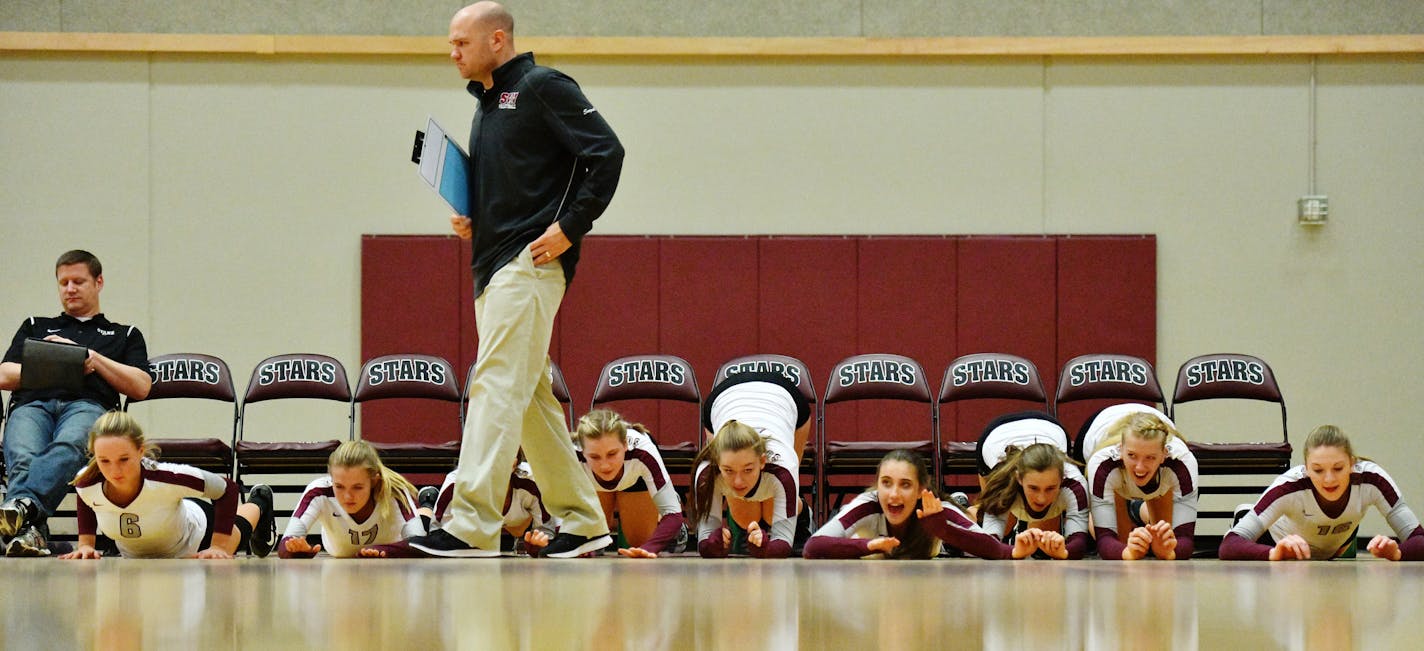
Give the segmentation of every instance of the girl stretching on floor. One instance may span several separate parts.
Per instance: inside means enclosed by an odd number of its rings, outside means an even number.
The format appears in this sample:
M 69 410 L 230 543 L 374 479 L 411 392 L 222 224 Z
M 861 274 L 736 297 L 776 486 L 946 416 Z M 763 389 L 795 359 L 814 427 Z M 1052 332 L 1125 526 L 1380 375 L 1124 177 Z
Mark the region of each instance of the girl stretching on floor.
M 866 557 L 900 559 L 928 559 L 939 555 L 942 543 L 979 557 L 994 559 L 1008 558 L 1009 548 L 979 528 L 964 514 L 954 508 L 946 508 L 933 491 L 924 460 L 911 450 L 895 450 L 884 456 L 878 466 L 876 487 L 861 494 L 848 503 L 810 538 L 804 549 L 804 558 L 845 559 Z
M 999 417 L 989 423 L 978 442 L 977 451 L 981 490 L 978 502 L 978 514 L 985 532 L 1012 546 L 1012 559 L 1024 558 L 1039 552 L 1051 559 L 1081 559 L 1089 548 L 1088 513 L 1090 508 L 1086 481 L 1076 465 L 1067 456 L 1067 436 L 1060 424 L 1050 415 L 1040 412 L 1020 412 Z
M 1312 430 L 1305 443 L 1305 463 L 1279 476 L 1225 536 L 1218 552 L 1223 560 L 1252 560 L 1329 559 L 1354 556 L 1356 533 L 1366 511 L 1372 506 L 1381 511 L 1399 539 L 1379 535 L 1372 538 L 1366 548 L 1374 556 L 1390 560 L 1424 560 L 1424 527 L 1405 503 L 1395 482 L 1381 467 L 1369 460 L 1355 455 L 1349 439 L 1337 426 L 1325 425 Z
M 724 525 L 723 508 L 746 533 L 748 554 L 761 558 L 784 558 L 790 555 L 799 519 L 809 518 L 799 494 L 800 457 L 809 433 L 810 406 L 792 381 L 775 372 L 750 372 L 731 375 L 711 390 L 703 415 L 703 426 L 712 436 L 693 461 L 693 476 L 688 512 L 690 520 L 698 525 L 698 551 L 703 557 L 726 558 L 732 546 L 732 532 Z
M 77 494 L 78 542 L 75 550 L 59 557 L 65 559 L 96 559 L 102 556 L 95 548 L 98 531 L 112 539 L 123 558 L 232 558 L 236 550 L 243 547 L 255 556 L 265 556 L 271 551 L 274 532 L 271 488 L 263 485 L 253 486 L 249 503 L 239 505 L 239 487 L 231 480 L 191 466 L 156 462 L 156 447 L 146 442 L 142 429 L 131 415 L 113 410 L 100 417 L 89 431 L 90 460 L 73 481 Z
M 1086 473 L 1091 494 L 1091 510 L 1099 557 L 1111 560 L 1136 560 L 1151 555 L 1163 560 L 1190 559 L 1192 552 L 1198 500 L 1197 463 L 1181 435 L 1167 416 L 1154 408 L 1136 403 L 1108 406 L 1089 422 L 1084 432 L 1081 449 L 1089 454 Z
M 682 507 L 656 445 L 643 425 L 627 423 L 617 412 L 596 408 L 581 418 L 573 435 L 580 459 L 594 483 L 610 529 L 627 541 L 628 547 L 617 550 L 622 556 L 635 558 L 655 558 L 676 540 L 684 525 Z
M 425 532 L 414 503 L 415 488 L 404 477 L 384 466 L 375 450 L 365 440 L 343 442 L 330 456 L 328 462 L 329 474 L 313 481 L 306 487 L 278 546 L 280 558 L 312 558 L 324 548 L 333 557 L 355 557 L 365 547 L 400 541 Z M 310 545 L 306 535 L 315 528 L 320 528 L 322 544 Z

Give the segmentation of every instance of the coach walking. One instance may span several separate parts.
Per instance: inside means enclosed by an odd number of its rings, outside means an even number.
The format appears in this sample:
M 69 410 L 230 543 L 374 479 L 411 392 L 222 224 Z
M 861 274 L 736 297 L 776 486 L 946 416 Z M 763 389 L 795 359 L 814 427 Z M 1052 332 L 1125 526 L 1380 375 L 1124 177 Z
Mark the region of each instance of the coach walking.
M 472 216 L 452 215 L 452 228 L 462 238 L 472 238 L 479 347 L 450 511 L 454 518 L 445 528 L 409 541 L 413 549 L 440 557 L 497 556 L 507 480 L 521 444 L 537 478 L 545 505 L 564 525 L 542 555 L 571 558 L 606 547 L 611 541 L 593 484 L 577 462 L 560 407 L 553 396 L 548 352 L 555 315 L 577 263 L 580 241 L 613 198 L 625 153 L 616 135 L 570 77 L 535 63 L 532 53 L 516 54 L 513 17 L 497 2 L 479 2 L 458 11 L 450 23 L 451 56 L 477 102 L 469 143 Z

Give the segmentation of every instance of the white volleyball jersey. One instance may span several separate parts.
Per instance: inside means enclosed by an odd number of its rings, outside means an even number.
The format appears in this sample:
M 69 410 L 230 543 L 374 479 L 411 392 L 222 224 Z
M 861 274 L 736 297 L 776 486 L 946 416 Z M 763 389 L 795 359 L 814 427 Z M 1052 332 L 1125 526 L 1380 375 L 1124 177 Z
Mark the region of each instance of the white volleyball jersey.
M 180 558 L 195 555 L 209 525 L 203 509 L 185 498 L 204 498 L 217 502 L 232 490 L 227 508 L 236 509 L 236 486 L 224 477 L 186 465 L 157 462 L 146 458 L 141 461 L 142 484 L 136 497 L 124 506 L 116 505 L 102 492 L 105 484 L 101 474 L 92 482 L 75 486 L 79 502 L 80 534 L 93 534 L 95 529 L 85 523 L 89 517 L 99 531 L 113 540 L 122 556 L 130 558 Z
M 1292 468 L 1272 482 L 1250 511 L 1230 531 L 1253 543 L 1268 529 L 1277 542 L 1289 535 L 1299 535 L 1309 544 L 1312 558 L 1326 559 L 1334 557 L 1349 541 L 1369 508 L 1373 506 L 1383 514 L 1401 542 L 1420 526 L 1420 521 L 1403 501 L 1397 485 L 1381 467 L 1371 461 L 1359 460 L 1352 468 L 1349 490 L 1344 500 L 1334 505 L 1322 506 L 1303 465 Z
M 1111 445 L 1095 452 L 1094 448 L 1103 440 L 1110 425 L 1133 413 L 1150 413 L 1171 424 L 1165 414 L 1149 406 L 1133 403 L 1109 406 L 1097 415 L 1084 436 L 1083 451 L 1087 457 L 1086 472 L 1092 503 L 1091 512 L 1095 527 L 1117 531 L 1115 498 L 1150 500 L 1169 494 L 1173 495 L 1172 528 L 1195 523 L 1197 516 L 1198 490 L 1198 465 L 1186 443 L 1176 436 L 1169 437 L 1166 446 L 1165 458 L 1153 479 L 1145 486 L 1136 486 L 1122 466 L 1120 445 Z
M 797 399 L 788 388 L 770 382 L 750 381 L 737 382 L 734 375 L 733 380 L 724 382 L 725 387 L 717 395 L 708 409 L 710 430 L 714 434 L 728 421 L 735 420 L 756 430 L 765 438 L 782 441 L 788 450 L 794 446 L 794 432 L 797 427 L 800 412 Z
M 636 430 L 629 429 L 626 434 L 627 447 L 622 471 L 618 477 L 610 481 L 606 481 L 596 476 L 588 466 L 581 450 L 577 452 L 579 461 L 584 464 L 585 471 L 594 484 L 598 492 L 620 492 L 632 489 L 649 491 L 660 516 L 682 512 L 682 507 L 657 447 L 650 437 Z
M 1007 422 L 995 428 L 987 434 L 979 448 L 979 454 L 984 465 L 990 468 L 997 466 L 1005 457 L 1009 447 L 1025 448 L 1038 443 L 1050 443 L 1065 453 L 1069 451 L 1067 435 L 1057 423 L 1039 418 L 1025 418 Z
M 812 535 L 818 537 L 850 538 L 869 540 L 890 536 L 888 525 L 876 491 L 870 490 L 858 495 L 845 505 Z M 931 559 L 940 553 L 942 542 L 936 538 L 930 555 Z M 872 553 L 865 558 L 884 558 L 884 553 Z M 975 527 L 971 521 L 966 528 Z M 945 509 L 951 510 L 952 506 Z
M 391 497 L 395 506 L 387 517 L 381 517 L 379 508 L 374 508 L 366 518 L 358 522 L 352 515 L 347 513 L 335 497 L 331 476 L 327 475 L 312 481 L 305 489 L 283 535 L 284 538 L 304 537 L 313 530 L 320 528 L 323 550 L 335 557 L 354 557 L 366 546 L 392 543 L 425 533 L 410 496 L 402 491 L 393 491 Z
M 551 516 L 542 503 L 541 494 L 528 463 L 523 461 L 517 465 L 510 477 L 503 517 L 503 529 L 515 529 L 525 527 L 530 531 L 539 530 L 553 538 L 561 523 L 558 519 Z M 442 526 L 448 523 L 452 517 L 448 507 L 453 497 L 455 476 L 458 471 L 452 471 L 444 478 L 435 509 L 435 522 Z
M 1057 499 L 1042 513 L 1035 513 L 1029 510 L 1021 493 L 1007 513 L 997 514 L 984 513 L 981 527 L 988 533 L 1003 540 L 1009 533 L 1008 518 L 1010 514 L 1017 522 L 1030 523 L 1062 517 L 1057 530 L 1066 538 L 1078 533 L 1087 534 L 1090 502 L 1086 480 L 1075 464 L 1064 463 L 1064 474 Z

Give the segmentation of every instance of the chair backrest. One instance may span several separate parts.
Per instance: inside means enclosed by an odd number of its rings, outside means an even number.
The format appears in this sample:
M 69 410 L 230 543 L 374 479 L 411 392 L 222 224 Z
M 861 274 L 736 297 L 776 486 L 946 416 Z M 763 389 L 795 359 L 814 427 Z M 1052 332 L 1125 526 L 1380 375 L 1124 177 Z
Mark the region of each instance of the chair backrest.
M 352 394 L 344 366 L 336 359 L 326 355 L 311 353 L 298 353 L 273 356 L 260 361 L 254 369 L 240 407 L 239 439 L 241 439 L 246 420 L 245 415 L 248 405 L 259 402 L 282 399 L 312 399 L 351 402 Z M 354 422 L 348 422 L 348 438 L 354 437 Z
M 695 433 L 689 440 L 700 449 L 704 442 L 701 421 L 702 398 L 693 369 L 685 359 L 671 355 L 649 354 L 622 357 L 607 363 L 600 372 L 590 404 L 591 409 L 610 402 L 629 400 L 662 400 L 696 404 L 696 412 L 693 419 Z M 661 447 L 674 442 L 656 432 L 652 435 Z
M 1143 401 L 1159 404 L 1165 403 L 1161 388 L 1152 365 L 1140 357 L 1115 354 L 1090 354 L 1076 357 L 1065 363 L 1060 374 L 1054 406 L 1069 402 L 1093 399 L 1110 399 L 1130 401 Z
M 701 403 L 701 396 L 693 370 L 688 362 L 679 357 L 668 355 L 649 354 L 623 357 L 607 363 L 601 371 L 591 402 L 591 408 L 612 401 L 639 399 L 666 400 Z
M 779 373 L 795 384 L 804 398 L 813 405 L 818 401 L 812 378 L 806 365 L 800 360 L 789 356 L 774 354 L 756 354 L 739 357 L 725 362 L 718 370 L 712 383 L 714 387 L 731 375 L 744 372 L 768 372 Z
M 1188 402 L 1213 399 L 1238 399 L 1271 402 L 1280 404 L 1283 441 L 1288 442 L 1286 405 L 1271 367 L 1263 360 L 1252 355 L 1223 353 L 1197 356 L 1184 363 L 1179 369 L 1168 414 L 1175 420 L 1178 405 Z
M 829 451 L 830 437 L 826 425 L 826 413 L 830 404 L 868 400 L 888 400 L 923 403 L 930 406 L 931 471 L 937 478 L 942 460 L 940 445 L 938 406 L 930 389 L 923 367 L 915 360 L 904 356 L 885 353 L 870 353 L 845 358 L 834 366 L 827 382 L 826 389 L 817 414 L 825 454 Z
M 876 353 L 852 356 L 835 364 L 827 383 L 822 405 L 847 401 L 879 399 L 911 401 L 931 404 L 934 400 L 922 367 L 918 362 L 910 358 L 893 354 Z
M 438 356 L 415 354 L 393 354 L 370 359 L 363 365 L 352 400 L 353 404 L 371 400 L 402 398 L 420 398 L 460 402 L 461 394 L 454 369 L 448 361 Z
M 178 353 L 157 356 L 149 359 L 149 367 L 155 378 L 147 397 L 140 399 L 126 398 L 124 408 L 133 403 L 149 400 L 180 398 L 205 399 L 236 403 L 236 395 L 229 367 L 224 360 L 211 355 L 192 353 Z
M 945 372 L 938 396 L 938 402 L 942 404 L 956 401 L 988 398 L 1030 401 L 1040 404 L 1047 410 L 1050 406 L 1037 366 L 1025 358 L 1005 353 L 977 353 L 959 357 L 950 363 Z

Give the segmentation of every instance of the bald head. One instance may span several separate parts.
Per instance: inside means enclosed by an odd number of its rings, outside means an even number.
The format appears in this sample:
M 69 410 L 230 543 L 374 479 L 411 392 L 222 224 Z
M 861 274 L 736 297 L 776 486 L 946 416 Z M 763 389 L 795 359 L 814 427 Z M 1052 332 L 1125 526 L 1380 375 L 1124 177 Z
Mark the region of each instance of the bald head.
M 487 31 L 501 30 L 512 37 L 514 29 L 514 18 L 502 4 L 491 1 L 482 1 L 467 6 L 458 11 L 452 21 L 467 20 L 472 26 L 477 25 Z
M 451 57 L 459 69 L 462 77 L 483 83 L 486 88 L 492 87 L 492 71 L 516 56 L 513 38 L 513 17 L 504 6 L 496 2 L 486 1 L 466 6 L 457 12 L 451 20 L 450 31 Z

